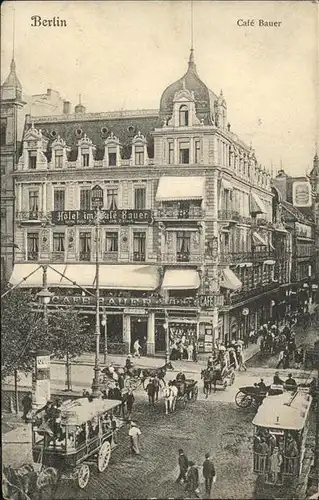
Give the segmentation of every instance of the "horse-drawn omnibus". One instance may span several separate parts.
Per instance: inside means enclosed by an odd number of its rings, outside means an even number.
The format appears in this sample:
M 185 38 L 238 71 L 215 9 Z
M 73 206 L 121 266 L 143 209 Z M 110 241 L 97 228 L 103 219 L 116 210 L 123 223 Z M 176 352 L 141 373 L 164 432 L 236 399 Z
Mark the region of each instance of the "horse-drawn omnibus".
M 32 424 L 32 443 L 33 459 L 39 466 L 39 472 L 52 474 L 65 479 L 75 479 L 82 490 L 87 486 L 90 475 L 89 464 L 95 463 L 99 472 L 104 472 L 109 463 L 112 449 L 116 446 L 118 429 L 125 423 L 119 416 L 119 410 L 122 402 L 117 400 L 80 398 L 75 400 L 62 403 L 58 412 L 58 418 L 52 419 L 43 410 L 34 417 Z
M 288 392 L 265 398 L 260 406 L 253 420 L 254 432 L 253 461 L 253 470 L 257 474 L 255 498 L 270 499 L 304 498 L 302 490 L 307 484 L 307 479 L 313 460 L 313 453 L 307 440 L 307 436 L 312 399 L 308 392 L 298 390 L 293 394 Z

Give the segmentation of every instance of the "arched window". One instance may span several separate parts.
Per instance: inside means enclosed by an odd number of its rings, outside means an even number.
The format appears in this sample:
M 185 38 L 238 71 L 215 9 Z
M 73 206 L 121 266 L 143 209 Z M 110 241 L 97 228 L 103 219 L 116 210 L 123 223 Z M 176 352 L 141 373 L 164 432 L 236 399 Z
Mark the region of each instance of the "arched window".
M 188 126 L 189 122 L 189 114 L 188 107 L 185 105 L 181 105 L 179 111 L 179 125 L 182 126 Z

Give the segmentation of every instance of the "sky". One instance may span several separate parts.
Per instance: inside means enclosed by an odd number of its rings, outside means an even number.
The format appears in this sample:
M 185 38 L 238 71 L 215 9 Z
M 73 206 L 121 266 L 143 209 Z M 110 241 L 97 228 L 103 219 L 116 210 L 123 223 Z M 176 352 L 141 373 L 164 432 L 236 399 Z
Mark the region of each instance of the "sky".
M 191 0 L 131 1 L 113 1 L 45 1 L 38 2 L 8 1 L 2 5 L 1 82 L 7 77 L 12 56 L 13 38 L 13 10 L 15 10 L 15 58 L 18 76 L 26 95 L 45 93 L 47 88 L 58 90 L 63 98 L 77 105 L 80 93 L 88 113 L 126 109 L 155 109 L 159 107 L 161 94 L 168 85 L 183 76 L 186 71 L 191 41 Z M 195 58 L 199 75 L 208 87 L 218 94 L 222 88 L 227 104 L 229 121 L 234 132 L 256 151 L 257 160 L 275 173 L 280 168 L 293 175 L 303 175 L 310 170 L 319 136 L 319 3 L 312 1 L 209 1 L 193 0 L 193 23 Z M 32 27 L 32 15 L 39 15 L 43 19 L 66 19 L 67 27 Z M 279 27 L 259 27 L 260 20 L 282 22 Z M 255 26 L 238 26 L 239 20 L 254 21 Z

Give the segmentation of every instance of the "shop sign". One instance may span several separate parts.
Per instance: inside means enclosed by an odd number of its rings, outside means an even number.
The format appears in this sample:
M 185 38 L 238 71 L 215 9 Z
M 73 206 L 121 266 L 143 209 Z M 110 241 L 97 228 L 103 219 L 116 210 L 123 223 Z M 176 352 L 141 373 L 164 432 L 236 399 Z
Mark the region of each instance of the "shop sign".
M 100 224 L 117 224 L 122 225 L 146 223 L 148 224 L 152 223 L 152 210 L 127 210 L 121 209 L 123 210 L 100 210 Z M 96 217 L 96 210 L 68 210 L 64 211 L 51 211 L 51 220 L 53 224 L 58 225 L 72 224 L 79 225 L 93 225 Z
M 123 310 L 124 314 L 139 315 L 144 315 L 146 314 L 146 310 L 141 308 L 128 308 Z
M 38 369 L 42 369 L 49 368 L 50 366 L 50 356 L 37 356 L 36 360 L 36 364 Z
M 98 185 L 97 185 L 92 188 L 91 204 L 92 203 L 92 208 L 102 208 L 103 206 L 103 192 L 102 188 Z
M 186 308 L 190 307 L 213 308 L 216 304 L 216 295 L 201 295 L 197 298 L 190 297 L 183 298 L 171 297 L 165 300 L 160 297 L 109 297 L 108 296 L 99 298 L 100 305 L 106 307 L 119 307 L 134 308 L 134 311 L 127 314 L 140 314 L 139 312 L 136 312 L 136 308 L 141 307 L 143 308 L 148 307 L 164 306 L 171 307 L 177 306 Z M 85 306 L 96 305 L 96 296 L 69 295 L 71 296 L 54 295 L 51 300 L 51 304 L 56 305 Z M 141 314 L 142 314 L 146 314 L 144 308 Z

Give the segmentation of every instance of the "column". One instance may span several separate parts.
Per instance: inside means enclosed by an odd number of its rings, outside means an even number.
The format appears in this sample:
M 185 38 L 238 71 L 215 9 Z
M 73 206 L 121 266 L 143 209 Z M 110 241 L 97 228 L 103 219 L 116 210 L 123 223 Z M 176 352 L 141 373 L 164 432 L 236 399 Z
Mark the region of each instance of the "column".
M 192 164 L 194 163 L 194 139 L 192 136 L 189 141 L 189 163 Z
M 127 354 L 130 353 L 131 349 L 131 326 L 130 315 L 124 314 L 123 317 L 123 341 L 125 345 L 125 350 Z
M 46 189 L 46 182 L 44 182 L 42 188 L 42 212 L 44 212 L 45 213 L 47 208 L 46 205 L 47 196 Z
M 155 313 L 153 312 L 149 312 L 148 316 L 147 329 L 147 355 L 154 355 L 155 353 Z
M 175 164 L 179 164 L 179 155 L 178 144 L 178 140 L 176 137 L 174 140 L 174 162 Z

